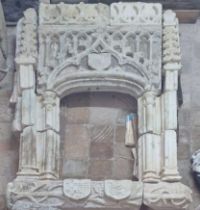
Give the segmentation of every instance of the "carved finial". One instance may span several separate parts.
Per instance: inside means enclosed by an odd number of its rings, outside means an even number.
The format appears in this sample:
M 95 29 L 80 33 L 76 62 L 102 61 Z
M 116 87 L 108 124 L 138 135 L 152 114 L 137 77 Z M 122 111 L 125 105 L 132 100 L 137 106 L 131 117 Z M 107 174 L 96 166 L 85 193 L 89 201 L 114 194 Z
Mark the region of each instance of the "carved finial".
M 171 10 L 166 10 L 164 13 L 163 18 L 164 22 L 164 26 L 176 25 L 178 20 L 177 21 L 176 14 L 176 13 Z
M 24 17 L 26 21 L 26 23 L 35 23 L 37 19 L 37 15 L 36 11 L 32 8 L 28 8 L 30 9 L 25 10 L 24 15 Z

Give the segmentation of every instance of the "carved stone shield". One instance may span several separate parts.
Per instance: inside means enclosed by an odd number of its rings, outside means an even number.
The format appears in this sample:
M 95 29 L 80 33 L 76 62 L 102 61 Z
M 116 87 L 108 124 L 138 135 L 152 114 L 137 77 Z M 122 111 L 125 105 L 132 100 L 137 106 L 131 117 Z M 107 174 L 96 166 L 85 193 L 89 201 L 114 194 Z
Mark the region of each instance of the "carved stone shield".
M 65 179 L 63 183 L 63 187 L 64 195 L 74 200 L 80 200 L 86 198 L 90 195 L 91 191 L 91 180 L 87 179 L 82 180 L 70 179 Z
M 91 53 L 93 54 L 89 54 L 88 57 L 88 65 L 93 69 L 99 69 L 104 70 L 108 68 L 111 64 L 111 55 L 108 53 L 103 53 L 99 54 Z
M 115 200 L 122 200 L 127 198 L 131 195 L 132 185 L 132 181 L 128 180 L 106 180 L 105 183 L 105 192 L 106 196 L 111 198 Z

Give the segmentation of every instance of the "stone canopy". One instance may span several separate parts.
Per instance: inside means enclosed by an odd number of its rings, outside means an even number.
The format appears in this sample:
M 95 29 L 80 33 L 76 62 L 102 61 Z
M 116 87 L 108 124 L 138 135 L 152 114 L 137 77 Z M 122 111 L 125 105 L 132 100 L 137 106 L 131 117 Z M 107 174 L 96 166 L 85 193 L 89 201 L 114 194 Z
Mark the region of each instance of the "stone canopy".
M 152 209 L 186 209 L 192 201 L 190 189 L 181 183 L 177 165 L 177 99 L 178 79 L 181 69 L 178 21 L 174 12 L 170 10 L 163 11 L 161 4 L 133 3 L 114 3 L 109 6 L 102 4 L 80 4 L 74 5 L 61 3 L 57 4 L 41 3 L 39 7 L 39 15 L 33 9 L 29 9 L 24 12 L 24 17 L 17 23 L 17 39 L 15 85 L 11 99 L 11 103 L 15 105 L 15 116 L 13 122 L 14 131 L 20 135 L 20 148 L 19 167 L 16 179 L 8 185 L 7 194 L 8 208 L 12 210 L 36 210 L 87 209 L 140 209 L 143 204 Z M 133 135 L 125 144 L 131 147 L 134 152 L 136 181 L 130 180 L 105 180 L 99 181 L 87 179 L 76 179 L 72 178 L 61 180 L 60 175 L 60 100 L 71 93 L 88 92 L 100 92 L 102 91 L 124 93 L 136 98 L 138 105 L 138 137 L 135 142 L 132 141 Z

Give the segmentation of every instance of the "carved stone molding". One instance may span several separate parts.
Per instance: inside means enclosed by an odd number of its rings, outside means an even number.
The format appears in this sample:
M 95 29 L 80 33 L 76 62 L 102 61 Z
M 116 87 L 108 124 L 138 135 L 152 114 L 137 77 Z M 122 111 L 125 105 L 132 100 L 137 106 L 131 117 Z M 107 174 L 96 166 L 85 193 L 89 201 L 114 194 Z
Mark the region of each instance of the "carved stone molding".
M 67 179 L 62 181 L 25 181 L 27 182 L 16 181 L 8 185 L 9 196 L 7 197 L 10 208 L 16 210 L 41 209 L 43 210 L 47 208 L 52 209 L 70 209 L 79 206 L 79 208 L 114 208 L 124 208 L 139 209 L 142 203 L 143 185 L 141 182 L 133 182 L 129 180 L 122 180 L 118 181 L 114 180 L 99 181 L 85 180 Z
M 144 204 L 152 208 L 153 209 L 188 209 L 190 201 L 191 203 L 192 201 L 191 191 L 190 188 L 189 188 L 184 185 L 180 183 L 169 183 L 161 182 L 157 184 L 144 184 Z
M 17 26 L 17 45 L 16 58 L 17 70 L 15 74 L 15 82 L 11 101 L 15 106 L 15 115 L 13 123 L 14 130 L 20 134 L 20 154 L 19 168 L 16 179 L 8 185 L 8 191 L 7 195 L 9 210 L 43 210 L 50 209 L 54 210 L 80 208 L 124 208 L 139 210 L 143 203 L 153 209 L 186 209 L 191 201 L 191 191 L 179 182 L 181 178 L 178 171 L 177 162 L 177 98 L 178 76 L 181 72 L 179 35 L 177 18 L 173 12 L 168 10 L 163 12 L 160 4 L 130 3 L 115 3 L 109 6 L 101 4 L 83 4 L 73 5 L 41 3 L 38 16 L 33 9 L 27 9 Z M 111 91 L 128 94 L 136 99 L 138 103 L 137 115 L 138 119 L 138 131 L 130 129 L 127 133 L 129 143 L 124 142 L 131 147 L 134 155 L 134 178 L 139 181 L 125 180 L 111 180 L 95 181 L 87 179 L 83 180 L 72 179 L 60 180 L 61 143 L 60 138 L 60 102 L 62 98 L 72 93 L 87 92 L 90 91 Z M 162 76 L 165 80 L 162 85 Z M 134 132 L 138 134 L 134 136 Z

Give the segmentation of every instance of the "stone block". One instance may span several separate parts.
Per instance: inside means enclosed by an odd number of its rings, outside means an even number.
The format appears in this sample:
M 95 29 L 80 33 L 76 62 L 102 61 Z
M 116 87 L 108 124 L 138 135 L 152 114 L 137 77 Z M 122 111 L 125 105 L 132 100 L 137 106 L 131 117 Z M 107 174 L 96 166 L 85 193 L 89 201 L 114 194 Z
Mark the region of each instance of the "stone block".
M 165 84 L 164 82 L 165 88 L 164 86 L 165 90 L 166 91 L 177 90 L 178 88 L 178 71 L 166 71 L 165 74 Z
M 109 160 L 91 160 L 89 164 L 89 168 L 88 177 L 94 180 L 102 180 L 107 179 L 112 177 L 112 173 L 113 161 Z
M 134 163 L 133 161 L 121 158 L 119 158 L 115 160 L 113 166 L 113 178 L 116 179 L 132 179 L 133 177 L 133 167 Z
M 16 151 L 4 151 L 0 153 L 0 168 L 1 168 L 0 172 L 0 176 L 5 178 L 7 181 L 8 182 L 12 181 L 12 179 L 14 179 L 16 175 L 16 173 L 18 169 L 18 152 Z
M 8 177 L 4 176 L 0 176 L 0 198 L 1 196 L 6 194 L 6 190 L 8 182 L 9 182 Z
M 120 125 L 116 127 L 116 131 L 115 136 L 116 142 L 126 143 L 125 142 L 125 136 L 126 130 L 125 123 L 124 125 Z
M 6 97 L 5 97 L 0 94 L 0 99 L 1 97 L 0 104 L 0 121 L 3 122 L 9 122 L 11 121 L 13 116 L 12 112 L 12 108 L 8 105 L 10 104 L 9 99 L 10 94 Z
M 108 143 L 96 142 L 92 142 L 90 146 L 90 158 L 93 159 L 103 159 L 101 160 L 109 159 L 113 158 L 113 143 L 109 143 L 108 141 Z
M 122 142 L 123 143 L 117 143 L 119 142 L 115 143 L 114 148 L 114 157 L 116 160 L 121 158 L 127 160 L 127 161 L 132 160 L 133 160 L 132 152 L 130 147 L 124 146 L 126 145 Z
M 191 131 L 190 127 L 180 126 L 178 132 L 178 145 L 181 144 L 190 144 L 191 140 Z
M 10 142 L 12 138 L 12 127 L 11 123 L 4 122 L 0 122 L 0 140 L 1 144 L 3 142 Z
M 178 160 L 178 164 L 179 172 L 181 176 L 182 177 L 181 182 L 186 185 L 191 186 L 192 182 L 193 182 L 192 180 L 191 165 L 191 164 L 189 159 L 185 160 Z
M 185 160 L 185 159 L 189 160 L 190 158 L 190 145 L 187 143 L 179 143 L 178 146 L 177 152 L 177 156 L 178 160 Z
M 96 107 L 90 107 L 90 118 L 89 122 L 92 124 L 103 125 L 114 125 L 116 121 L 118 112 L 118 110 L 114 108 Z
M 90 124 L 86 127 L 88 127 L 88 130 L 90 138 L 92 142 L 108 142 L 112 143 L 113 142 L 114 134 L 114 127 L 111 125 L 94 125 Z
M 6 210 L 7 208 L 6 204 L 6 200 L 5 195 L 0 195 L 0 209 L 2 210 Z
M 66 119 L 68 124 L 85 124 L 89 122 L 89 108 L 87 107 L 69 107 L 71 108 L 67 108 L 67 115 Z M 62 115 L 62 112 L 61 113 Z
M 200 136 L 200 128 L 198 127 L 193 127 L 192 130 L 191 145 L 190 143 L 191 147 L 191 153 L 193 153 L 197 150 L 200 149 L 200 140 L 199 142 Z
M 62 177 L 65 178 L 86 178 L 88 173 L 88 161 L 84 160 L 64 160 L 63 166 Z
M 104 107 L 104 108 L 108 107 L 112 108 L 116 108 L 115 99 L 116 101 L 116 93 L 110 92 L 94 92 L 90 94 L 90 107 Z
M 69 95 L 61 100 L 61 106 L 68 107 L 68 108 L 79 107 L 85 107 L 89 106 L 90 102 L 90 93 L 86 92 L 87 93 L 77 93 Z
M 64 154 L 63 154 L 66 159 L 84 159 L 88 157 L 89 156 L 90 138 L 87 127 L 83 125 L 67 125 L 65 133 L 64 142 Z
M 200 103 L 199 99 L 200 93 L 200 89 L 198 88 L 195 89 L 194 88 L 192 92 L 191 90 L 191 107 L 197 109 L 199 109 L 200 107 Z
M 191 109 L 191 120 L 192 126 L 200 126 L 200 109 Z
M 190 109 L 191 107 L 191 92 L 189 91 L 184 92 L 183 90 L 183 103 L 181 107 L 181 109 Z
M 180 126 L 190 126 L 192 121 L 194 122 L 194 118 L 191 122 L 191 111 L 188 109 L 180 109 L 178 113 L 178 121 Z
M 115 106 L 123 110 L 127 111 L 136 113 L 137 111 L 137 100 L 134 98 L 128 95 L 124 94 L 123 94 L 117 93 L 119 94 L 115 94 L 115 104 L 116 104 Z
M 163 94 L 164 110 L 164 121 L 165 129 L 170 130 L 176 130 L 177 128 L 177 92 L 175 91 L 168 91 Z

